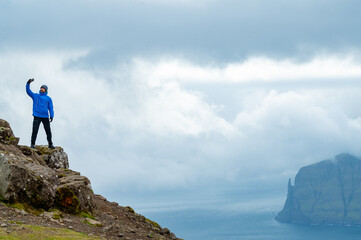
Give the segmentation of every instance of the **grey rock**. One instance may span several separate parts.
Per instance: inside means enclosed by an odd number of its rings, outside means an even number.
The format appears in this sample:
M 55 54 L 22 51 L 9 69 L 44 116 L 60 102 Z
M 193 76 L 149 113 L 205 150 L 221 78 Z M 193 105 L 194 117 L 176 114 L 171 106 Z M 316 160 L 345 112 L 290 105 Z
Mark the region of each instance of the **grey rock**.
M 27 215 L 26 211 L 24 209 L 18 210 L 20 209 L 15 209 L 16 212 L 24 216 Z
M 47 164 L 49 167 L 58 169 L 61 168 L 68 169 L 69 167 L 68 155 L 64 152 L 62 148 L 58 147 L 56 147 L 56 148 L 52 153 L 48 155 L 47 159 L 45 160 Z
M 31 162 L 23 156 L 19 155 L 6 154 L 2 155 L 0 153 L 0 199 L 11 202 L 25 202 L 35 207 L 46 209 L 50 208 L 53 204 L 56 190 L 55 186 L 59 185 L 56 177 L 56 173 L 54 170 L 36 163 Z
M 361 225 L 361 159 L 348 154 L 339 154 L 334 159 L 322 161 L 318 163 L 301 168 L 295 178 L 295 184 L 293 187 L 289 179 L 287 198 L 284 207 L 280 213 L 276 216 L 276 220 L 283 222 L 290 222 L 308 224 L 326 224 L 349 225 Z
M 38 146 L 37 144 L 36 149 L 37 153 L 43 161 L 44 162 L 51 168 L 56 169 L 65 168 L 63 169 L 68 169 L 69 167 L 68 155 L 64 152 L 63 148 L 59 147 L 54 148 L 56 149 L 51 149 L 46 146 L 42 145 Z
M 91 224 L 95 226 L 102 226 L 102 223 L 101 222 L 90 218 L 86 218 L 86 221 Z
M 94 196 L 89 179 L 85 176 L 81 176 L 79 172 L 74 171 L 67 169 L 59 169 L 58 172 L 59 180 L 59 184 L 57 187 L 57 193 L 61 192 L 65 189 L 69 192 L 73 193 L 76 198 L 79 202 L 76 207 L 75 211 L 69 211 L 71 212 L 84 211 L 93 212 L 94 206 Z M 61 200 L 60 198 L 60 208 L 62 208 Z M 61 210 L 67 211 L 67 209 L 63 209 Z M 55 200 L 58 201 L 59 199 Z
M 52 219 L 53 217 L 53 212 L 45 212 L 40 215 L 48 219 Z
M 0 143 L 7 144 L 7 145 L 14 144 L 12 145 L 17 145 L 19 141 L 19 138 L 16 138 L 11 128 L 9 123 L 6 121 L 2 119 L 0 119 Z
M 164 228 L 162 229 L 164 234 L 170 234 L 170 230 L 168 228 Z
M 112 225 L 108 225 L 108 226 L 103 227 L 103 231 L 108 231 L 114 227 Z
M 176 237 L 174 233 L 170 233 L 170 237 L 174 240 L 175 240 L 179 239 Z

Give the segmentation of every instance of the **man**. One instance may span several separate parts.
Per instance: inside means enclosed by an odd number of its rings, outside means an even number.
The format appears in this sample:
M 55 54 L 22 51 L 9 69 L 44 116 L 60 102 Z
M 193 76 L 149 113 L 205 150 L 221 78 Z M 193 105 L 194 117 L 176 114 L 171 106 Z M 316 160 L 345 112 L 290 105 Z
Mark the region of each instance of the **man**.
M 35 148 L 35 144 L 40 124 L 42 121 L 47 136 L 48 144 L 49 148 L 55 149 L 52 142 L 52 136 L 50 127 L 50 123 L 53 121 L 54 115 L 52 99 L 47 95 L 48 91 L 48 87 L 46 85 L 42 85 L 40 89 L 39 93 L 33 93 L 30 89 L 30 85 L 35 79 L 29 79 L 26 85 L 26 91 L 29 96 L 33 99 L 33 116 L 34 116 L 32 133 L 31 140 L 31 148 Z M 50 121 L 49 120 L 49 112 L 50 114 Z

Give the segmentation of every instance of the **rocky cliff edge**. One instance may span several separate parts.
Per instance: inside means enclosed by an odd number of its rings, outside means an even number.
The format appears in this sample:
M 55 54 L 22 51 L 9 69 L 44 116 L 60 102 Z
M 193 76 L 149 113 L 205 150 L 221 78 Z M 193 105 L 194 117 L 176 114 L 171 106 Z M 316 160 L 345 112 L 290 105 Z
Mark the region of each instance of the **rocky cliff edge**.
M 324 224 L 347 225 L 361 225 L 361 159 L 349 154 L 339 154 L 334 159 L 326 160 L 301 168 L 295 178 L 295 184 L 293 187 L 289 179 L 287 198 L 284 207 L 280 213 L 276 216 L 276 220 L 283 222 L 289 222 L 307 224 Z
M 103 197 L 93 193 L 89 179 L 78 172 L 69 169 L 68 156 L 61 147 L 50 149 L 45 146 L 36 146 L 36 150 L 26 146 L 18 145 L 20 139 L 15 137 L 9 123 L 0 118 L 0 239 L 3 234 L 10 236 L 15 233 L 21 236 L 21 229 L 25 229 L 29 224 L 39 226 L 71 229 L 85 234 L 82 239 L 95 239 L 125 239 L 178 239 L 173 233 L 141 215 L 136 213 L 129 207 L 122 207 L 114 202 L 109 202 Z

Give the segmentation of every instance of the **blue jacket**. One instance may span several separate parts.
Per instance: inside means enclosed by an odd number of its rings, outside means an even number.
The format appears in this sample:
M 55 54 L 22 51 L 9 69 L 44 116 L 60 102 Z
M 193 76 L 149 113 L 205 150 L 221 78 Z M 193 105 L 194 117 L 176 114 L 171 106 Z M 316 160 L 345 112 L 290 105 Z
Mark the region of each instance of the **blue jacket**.
M 52 100 L 48 95 L 47 97 L 47 92 L 43 93 L 42 94 L 39 90 L 39 94 L 37 93 L 33 93 L 30 89 L 30 85 L 26 83 L 26 91 L 29 96 L 33 99 L 33 116 L 44 118 L 49 118 L 49 111 L 50 113 L 50 117 L 53 118 L 54 116 L 53 105 Z

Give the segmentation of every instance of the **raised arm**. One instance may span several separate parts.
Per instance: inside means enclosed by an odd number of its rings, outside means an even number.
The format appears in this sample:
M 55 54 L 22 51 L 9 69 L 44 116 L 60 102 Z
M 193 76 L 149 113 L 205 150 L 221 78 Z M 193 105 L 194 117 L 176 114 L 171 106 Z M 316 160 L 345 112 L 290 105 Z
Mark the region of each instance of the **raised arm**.
M 34 94 L 31 90 L 30 87 L 30 83 L 35 80 L 31 79 L 29 79 L 26 85 L 26 91 L 29 96 L 33 99 L 34 98 Z

